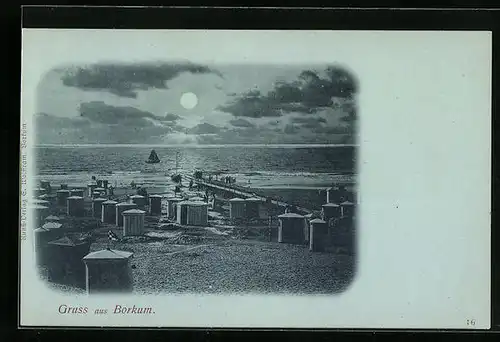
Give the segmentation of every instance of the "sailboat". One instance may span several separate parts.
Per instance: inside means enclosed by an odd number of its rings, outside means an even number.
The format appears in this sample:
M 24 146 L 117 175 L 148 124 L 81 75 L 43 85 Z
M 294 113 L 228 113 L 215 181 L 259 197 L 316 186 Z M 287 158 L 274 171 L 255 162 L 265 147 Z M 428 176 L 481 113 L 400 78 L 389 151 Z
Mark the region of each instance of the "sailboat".
M 146 162 L 146 163 L 151 164 L 155 164 L 160 163 L 160 160 L 158 156 L 155 151 L 156 150 L 152 150 L 150 154 L 149 158 Z

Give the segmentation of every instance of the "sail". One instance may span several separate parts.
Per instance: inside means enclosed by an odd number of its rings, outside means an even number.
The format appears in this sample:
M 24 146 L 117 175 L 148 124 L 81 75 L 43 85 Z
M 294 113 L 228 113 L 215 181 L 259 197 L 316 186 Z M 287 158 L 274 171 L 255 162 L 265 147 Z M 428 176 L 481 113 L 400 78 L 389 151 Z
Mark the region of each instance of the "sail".
M 149 159 L 148 158 L 147 163 L 159 163 L 160 161 L 160 160 L 158 156 L 155 151 L 156 150 L 152 150 L 150 154 Z

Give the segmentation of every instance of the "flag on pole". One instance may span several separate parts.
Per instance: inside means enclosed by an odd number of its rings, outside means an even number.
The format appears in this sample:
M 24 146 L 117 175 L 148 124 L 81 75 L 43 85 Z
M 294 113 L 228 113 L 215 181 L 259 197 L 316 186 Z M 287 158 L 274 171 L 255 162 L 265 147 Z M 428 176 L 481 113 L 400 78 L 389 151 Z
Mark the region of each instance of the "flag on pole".
M 118 241 L 119 239 L 119 237 L 111 230 L 109 230 L 108 233 L 108 239 L 111 241 Z

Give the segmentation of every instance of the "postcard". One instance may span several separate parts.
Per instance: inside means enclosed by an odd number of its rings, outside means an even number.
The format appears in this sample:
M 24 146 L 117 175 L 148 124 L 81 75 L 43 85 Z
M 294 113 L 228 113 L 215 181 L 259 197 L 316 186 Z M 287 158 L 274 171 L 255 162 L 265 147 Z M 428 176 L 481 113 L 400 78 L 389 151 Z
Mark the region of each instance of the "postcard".
M 102 30 L 24 29 L 22 35 L 22 95 L 20 133 L 20 326 L 103 327 L 322 328 L 450 328 L 486 329 L 490 327 L 491 33 L 458 31 L 299 31 L 175 30 Z

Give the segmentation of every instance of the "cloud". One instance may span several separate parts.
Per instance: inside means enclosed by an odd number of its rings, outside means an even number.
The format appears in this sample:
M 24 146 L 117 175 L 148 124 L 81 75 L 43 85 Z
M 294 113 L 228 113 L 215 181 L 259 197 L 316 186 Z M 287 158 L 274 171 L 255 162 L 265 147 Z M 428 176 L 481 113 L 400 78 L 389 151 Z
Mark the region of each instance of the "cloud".
M 197 136 L 193 134 L 188 134 L 184 132 L 171 132 L 173 133 L 166 134 L 161 137 L 161 142 L 167 144 L 181 144 L 183 145 L 188 144 L 195 144 L 199 141 L 198 140 Z
M 322 126 L 318 126 L 316 127 L 312 127 L 312 132 L 316 133 L 333 134 L 352 134 L 352 127 L 350 126 L 338 126 L 328 127 Z
M 229 121 L 230 124 L 235 127 L 240 127 L 244 128 L 255 127 L 255 125 L 247 120 L 240 118 L 236 119 L 234 119 Z
M 167 113 L 163 119 L 165 121 L 176 121 L 180 119 L 181 119 L 181 117 L 175 114 L 169 113 L 168 114 Z
M 297 124 L 304 128 L 315 129 L 321 127 L 323 127 L 323 124 L 327 123 L 326 119 L 322 117 L 293 117 L 291 120 L 292 123 Z
M 56 117 L 51 115 L 47 113 L 38 113 L 34 115 L 35 125 L 42 123 L 51 126 L 55 128 L 78 127 L 88 127 L 91 125 L 91 121 L 86 118 L 82 117 L 70 117 L 72 118 L 64 117 Z
M 297 126 L 291 124 L 287 124 L 289 125 L 286 125 L 283 131 L 287 134 L 294 134 L 298 133 L 299 129 Z
M 104 63 L 91 65 L 87 67 L 83 67 L 66 69 L 61 78 L 62 82 L 65 86 L 78 88 L 82 90 L 99 91 L 105 91 L 121 97 L 136 98 L 138 90 L 148 90 L 152 88 L 161 89 L 168 89 L 167 82 L 177 77 L 182 73 L 201 74 L 215 74 L 222 78 L 224 76 L 218 71 L 205 66 L 191 63 L 173 63 L 159 62 L 157 63 L 116 64 L 110 63 Z
M 277 117 L 282 115 L 279 109 L 274 107 L 267 99 L 265 95 L 264 97 L 258 90 L 251 90 L 242 94 L 232 101 L 227 104 L 216 107 L 218 110 L 229 113 L 237 117 L 241 116 L 253 118 L 270 117 Z
M 278 126 L 280 123 L 280 121 L 278 120 L 272 120 L 268 122 L 269 125 L 274 126 Z
M 164 119 L 146 111 L 142 111 L 134 107 L 128 106 L 116 106 L 108 105 L 101 101 L 93 101 L 91 102 L 85 102 L 80 104 L 79 111 L 81 117 L 97 123 L 130 126 L 138 127 L 145 126 L 163 126 L 160 122 Z
M 84 93 L 65 87 L 61 88 L 81 103 L 78 108 L 74 100 L 62 110 L 55 106 L 41 107 L 48 112 L 37 115 L 37 134 L 41 143 L 139 143 L 144 144 L 167 143 L 178 144 L 287 143 L 336 143 L 353 140 L 355 136 L 356 106 L 355 97 L 358 88 L 352 77 L 342 71 L 330 67 L 321 71 L 304 70 L 294 79 L 271 81 L 272 76 L 262 83 L 262 88 L 252 88 L 231 97 L 216 91 L 220 96 L 212 96 L 215 85 L 213 76 L 207 76 L 210 82 L 193 90 L 211 100 L 207 102 L 199 101 L 207 107 L 184 112 L 170 103 L 165 94 L 172 94 L 176 101 L 176 89 L 184 89 L 204 77 L 184 75 L 166 84 L 166 80 L 159 82 L 162 78 L 153 73 L 130 75 L 130 66 L 107 65 L 115 74 L 104 75 L 101 63 L 99 69 L 94 66 L 72 70 L 76 76 L 78 70 L 83 70 L 84 78 L 91 74 L 86 84 L 78 77 L 71 79 L 87 89 L 101 89 L 108 93 Z M 118 98 L 108 94 L 114 91 L 137 93 L 140 89 L 149 90 L 168 86 L 172 89 L 165 92 L 159 91 L 141 92 L 137 100 Z M 48 114 L 67 115 L 77 108 L 77 117 L 65 118 Z M 52 82 L 61 87 L 60 74 L 55 73 Z M 105 87 L 97 81 L 106 78 L 115 79 Z M 240 91 L 237 86 L 225 83 L 223 88 Z M 227 79 L 231 74 L 228 70 L 225 74 Z M 82 88 L 75 83 L 72 87 Z M 197 72 L 211 72 L 202 69 Z M 241 82 L 238 76 L 235 81 Z
M 334 98 L 347 99 L 352 99 L 358 90 L 357 82 L 353 76 L 346 70 L 337 66 L 329 66 L 321 73 L 311 70 L 305 70 L 300 73 L 297 80 L 290 82 L 279 81 L 275 83 L 274 88 L 265 94 L 261 94 L 259 90 L 250 90 L 236 97 L 230 102 L 219 107 L 220 110 L 230 113 L 237 117 L 249 117 L 253 118 L 270 117 L 278 117 L 290 113 L 295 113 L 312 114 L 327 108 L 334 108 L 336 106 Z
M 158 121 L 148 117 L 141 120 L 151 120 L 165 124 L 165 126 L 151 125 L 144 125 L 140 126 L 126 125 L 121 121 L 115 124 L 109 124 L 91 120 L 86 117 L 63 118 L 45 114 L 35 115 L 36 142 L 44 144 L 76 144 L 80 143 L 89 144 L 174 144 L 234 144 L 259 143 L 263 144 L 306 143 L 350 143 L 354 142 L 354 136 L 348 126 L 342 127 L 336 127 L 321 126 L 311 129 L 304 128 L 300 123 L 289 124 L 282 128 L 274 126 L 236 127 L 225 129 L 209 124 L 200 124 L 190 129 L 179 125 L 174 122 Z M 299 122 L 314 122 L 310 120 L 299 120 Z
M 193 134 L 197 135 L 204 134 L 216 134 L 220 132 L 222 128 L 206 123 L 201 123 L 187 130 L 188 134 Z
M 92 102 L 82 103 L 80 107 L 80 116 L 71 118 L 54 116 L 47 113 L 40 113 L 35 116 L 36 137 L 37 143 L 48 144 L 98 143 L 103 144 L 140 143 L 161 143 L 165 135 L 176 133 L 186 129 L 172 122 L 165 121 L 149 112 L 144 111 L 131 107 L 123 107 L 107 105 L 103 102 Z
M 221 144 L 227 142 L 222 136 L 218 135 L 214 135 L 210 134 L 212 135 L 203 135 L 197 136 L 197 140 L 196 138 L 197 143 L 202 144 Z

